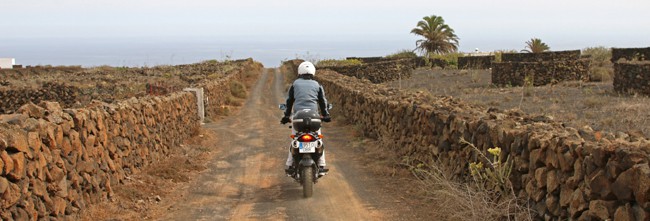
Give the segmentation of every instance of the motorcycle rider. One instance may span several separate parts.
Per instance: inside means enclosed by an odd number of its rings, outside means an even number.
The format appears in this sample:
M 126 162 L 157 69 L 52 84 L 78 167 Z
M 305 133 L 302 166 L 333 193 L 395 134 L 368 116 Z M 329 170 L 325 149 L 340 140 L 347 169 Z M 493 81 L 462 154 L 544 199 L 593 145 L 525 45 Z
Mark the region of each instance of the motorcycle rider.
M 294 111 L 306 109 L 316 110 L 320 109 L 322 117 L 322 121 L 326 122 L 330 122 L 331 118 L 327 109 L 327 101 L 323 87 L 314 79 L 316 70 L 314 65 L 310 62 L 306 61 L 300 64 L 298 68 L 298 78 L 293 83 L 288 93 L 288 97 L 286 103 L 287 108 L 281 121 L 281 124 L 285 124 L 290 122 L 290 116 L 292 116 L 292 108 Z M 324 175 L 330 170 L 326 168 L 325 153 L 324 149 L 322 156 L 318 159 L 319 175 Z M 295 169 L 292 164 L 294 160 L 290 150 L 286 161 L 285 172 L 288 174 L 292 174 Z M 317 133 L 320 134 L 320 129 Z M 295 131 L 292 132 L 295 136 Z

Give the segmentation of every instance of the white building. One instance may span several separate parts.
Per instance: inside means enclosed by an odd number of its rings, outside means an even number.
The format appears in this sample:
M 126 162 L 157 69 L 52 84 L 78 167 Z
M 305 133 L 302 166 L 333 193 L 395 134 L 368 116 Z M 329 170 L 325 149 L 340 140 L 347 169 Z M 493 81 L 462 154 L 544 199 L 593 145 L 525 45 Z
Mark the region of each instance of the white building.
M 482 52 L 478 49 L 480 48 L 474 48 L 476 49 L 472 52 L 466 53 L 463 54 L 466 56 L 486 56 L 495 55 L 491 52 Z
M 12 69 L 15 64 L 15 58 L 0 58 L 0 69 Z

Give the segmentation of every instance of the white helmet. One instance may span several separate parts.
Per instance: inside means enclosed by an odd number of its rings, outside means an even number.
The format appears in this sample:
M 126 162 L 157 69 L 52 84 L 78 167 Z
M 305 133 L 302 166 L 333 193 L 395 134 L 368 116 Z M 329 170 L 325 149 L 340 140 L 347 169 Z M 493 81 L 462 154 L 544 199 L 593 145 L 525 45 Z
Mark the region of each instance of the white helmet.
M 300 64 L 298 68 L 298 75 L 307 74 L 315 75 L 316 70 L 314 66 L 311 62 L 307 61 L 305 61 Z

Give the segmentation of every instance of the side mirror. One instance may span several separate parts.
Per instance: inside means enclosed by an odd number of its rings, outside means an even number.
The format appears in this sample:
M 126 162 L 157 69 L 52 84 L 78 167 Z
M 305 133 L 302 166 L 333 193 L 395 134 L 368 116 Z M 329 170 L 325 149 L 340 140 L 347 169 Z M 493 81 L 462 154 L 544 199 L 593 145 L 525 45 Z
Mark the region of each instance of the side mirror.
M 279 107 L 280 110 L 286 110 L 287 108 L 286 104 L 280 104 Z
M 333 106 L 330 102 L 327 106 L 328 111 L 329 110 L 333 108 Z

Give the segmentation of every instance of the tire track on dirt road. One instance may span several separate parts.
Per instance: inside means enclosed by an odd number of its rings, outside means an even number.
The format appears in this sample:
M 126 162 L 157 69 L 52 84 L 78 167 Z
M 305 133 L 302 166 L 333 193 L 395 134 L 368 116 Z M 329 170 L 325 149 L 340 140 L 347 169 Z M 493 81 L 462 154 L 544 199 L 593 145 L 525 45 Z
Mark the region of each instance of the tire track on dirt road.
M 163 220 L 379 220 L 396 219 L 405 208 L 396 209 L 392 201 L 395 197 L 383 195 L 380 183 L 362 169 L 361 162 L 355 161 L 353 150 L 345 150 L 345 146 L 352 141 L 348 132 L 331 124 L 325 124 L 323 130 L 327 147 L 327 160 L 331 169 L 329 174 L 320 180 L 314 187 L 314 197 L 306 199 L 302 197 L 302 190 L 300 185 L 284 175 L 283 169 L 287 154 L 290 130 L 285 126 L 279 124 L 281 112 L 276 106 L 284 101 L 284 83 L 283 74 L 265 71 L 250 92 L 249 98 L 239 113 L 213 123 L 206 124 L 204 129 L 213 130 L 217 135 L 214 158 L 206 165 L 208 169 L 202 172 L 182 190 L 184 196 L 172 206 Z

